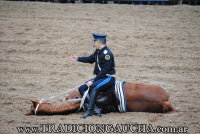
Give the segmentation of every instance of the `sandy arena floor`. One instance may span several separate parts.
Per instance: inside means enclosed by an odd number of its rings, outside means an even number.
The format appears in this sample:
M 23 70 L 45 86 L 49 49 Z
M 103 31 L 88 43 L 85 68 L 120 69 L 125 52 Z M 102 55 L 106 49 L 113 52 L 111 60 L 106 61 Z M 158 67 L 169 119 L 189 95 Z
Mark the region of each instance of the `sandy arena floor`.
M 124 124 L 151 124 L 154 126 L 187 126 L 190 134 L 200 133 L 200 28 L 200 6 L 194 6 L 185 5 L 165 6 L 125 5 L 111 4 L 106 5 L 96 4 L 62 4 L 35 2 L 10 2 L 0 1 L 0 100 L 0 134 L 18 134 L 16 126 L 37 126 L 44 123 L 59 124 Z M 92 77 L 93 65 L 86 64 L 75 62 L 70 62 L 68 58 L 71 54 L 86 56 L 93 53 L 91 37 L 93 32 L 109 34 L 107 44 L 111 49 L 115 56 L 117 75 L 117 79 L 137 83 L 149 83 L 158 85 L 164 88 L 170 95 L 170 102 L 176 107 L 180 108 L 182 112 L 170 114 L 140 113 L 141 112 L 121 113 L 112 113 L 104 115 L 102 118 L 92 117 L 84 120 L 79 118 L 83 113 L 77 113 L 68 115 L 50 116 L 25 116 L 24 113 L 29 110 L 31 103 L 31 99 L 35 97 L 46 97 L 60 93 L 84 82 Z

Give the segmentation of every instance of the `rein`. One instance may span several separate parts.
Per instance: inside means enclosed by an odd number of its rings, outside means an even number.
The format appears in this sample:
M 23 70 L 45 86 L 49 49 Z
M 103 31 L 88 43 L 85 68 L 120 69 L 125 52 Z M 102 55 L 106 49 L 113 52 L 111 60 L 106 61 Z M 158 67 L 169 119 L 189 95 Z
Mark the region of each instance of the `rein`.
M 42 102 L 43 101 L 49 101 L 55 98 L 63 95 L 81 86 L 83 84 L 81 84 L 79 85 L 64 92 L 57 95 L 51 96 L 47 98 L 42 98 L 37 105 L 35 111 L 35 116 L 37 113 L 37 109 L 38 111 L 39 106 Z M 69 101 L 80 101 L 81 100 L 82 103 L 82 101 L 85 102 L 81 99 L 69 99 L 71 100 L 66 100 Z
M 81 110 L 82 106 L 84 109 L 83 105 L 88 94 L 90 88 L 88 86 L 88 88 L 85 92 L 81 100 L 80 106 L 78 110 L 77 111 L 77 112 Z
M 49 98 L 41 98 L 44 100 L 48 101 L 55 98 L 63 95 L 81 86 L 82 84 L 79 85 L 66 91 L 57 95 L 48 97 Z

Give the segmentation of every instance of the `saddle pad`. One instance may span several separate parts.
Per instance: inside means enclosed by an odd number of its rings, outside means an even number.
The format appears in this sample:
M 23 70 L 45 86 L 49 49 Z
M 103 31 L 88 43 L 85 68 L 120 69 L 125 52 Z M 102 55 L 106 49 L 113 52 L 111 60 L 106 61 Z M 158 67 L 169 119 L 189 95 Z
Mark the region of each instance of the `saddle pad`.
M 126 101 L 126 95 L 124 89 L 124 83 L 126 82 L 123 81 L 121 82 L 117 80 L 115 82 L 115 90 L 116 94 L 119 99 L 120 103 L 118 106 L 119 113 L 120 112 L 127 112 Z

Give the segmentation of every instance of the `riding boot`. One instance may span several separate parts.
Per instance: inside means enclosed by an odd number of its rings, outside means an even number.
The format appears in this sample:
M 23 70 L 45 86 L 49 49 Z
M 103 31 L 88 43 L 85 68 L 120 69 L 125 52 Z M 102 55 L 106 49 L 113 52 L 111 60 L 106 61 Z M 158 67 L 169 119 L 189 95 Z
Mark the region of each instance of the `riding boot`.
M 94 105 L 93 113 L 96 117 L 97 116 L 101 117 L 101 109 L 98 108 L 97 105 Z
M 86 112 L 80 117 L 84 119 L 86 118 L 93 115 L 101 117 L 101 110 L 95 105 L 93 109 L 93 111 L 89 106 Z
M 93 108 L 90 110 L 92 110 L 92 114 L 96 116 L 101 116 L 101 111 L 97 106 L 95 103 L 96 103 L 97 96 L 98 92 L 98 90 L 99 89 L 96 88 L 92 89 L 90 96 L 90 98 L 89 107 Z
M 87 110 L 81 117 L 81 118 L 86 119 L 88 117 L 93 115 L 93 114 L 92 110 L 89 106 Z
M 101 116 L 101 111 L 100 110 L 95 104 L 97 96 L 97 93 L 98 89 L 94 88 L 91 93 L 90 96 L 90 100 L 88 108 L 85 114 L 82 114 L 84 115 L 80 118 L 84 118 L 84 119 L 88 117 L 89 116 L 93 115 L 97 116 Z
M 94 105 L 93 114 L 97 116 L 101 116 L 101 111 L 97 106 L 96 104 Z M 85 99 L 84 105 L 84 109 L 87 110 L 89 106 L 90 100 L 90 98 L 88 94 Z
M 91 93 L 90 96 L 90 101 L 89 106 L 93 108 L 92 109 L 93 115 L 97 116 L 101 116 L 101 111 L 97 106 L 95 103 L 96 103 L 97 96 L 98 92 L 98 89 L 96 88 L 94 88 Z

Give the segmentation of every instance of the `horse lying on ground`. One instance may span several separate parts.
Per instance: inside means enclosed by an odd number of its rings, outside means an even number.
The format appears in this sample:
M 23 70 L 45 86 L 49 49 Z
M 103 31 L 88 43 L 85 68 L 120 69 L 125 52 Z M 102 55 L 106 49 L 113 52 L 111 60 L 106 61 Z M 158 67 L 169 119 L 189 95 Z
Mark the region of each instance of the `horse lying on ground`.
M 124 88 L 126 100 L 126 104 L 128 112 L 145 112 L 162 113 L 166 113 L 174 110 L 173 106 L 168 102 L 169 100 L 169 96 L 165 91 L 164 89 L 158 86 L 149 84 L 145 84 L 129 83 L 129 82 L 124 84 Z M 30 111 L 25 114 L 28 115 L 47 115 L 66 114 L 75 112 L 79 109 L 80 105 L 80 101 L 68 101 L 62 102 L 58 104 L 53 104 L 46 102 L 45 101 L 40 104 L 39 105 L 40 100 L 32 100 L 33 104 L 31 107 Z M 100 93 L 97 97 L 97 103 L 98 107 L 102 110 L 103 113 L 120 111 L 118 109 L 119 101 L 113 91 L 109 91 L 105 93 Z M 79 90 L 74 91 L 70 92 L 68 96 L 64 99 L 66 100 L 76 98 L 81 96 L 78 91 Z

